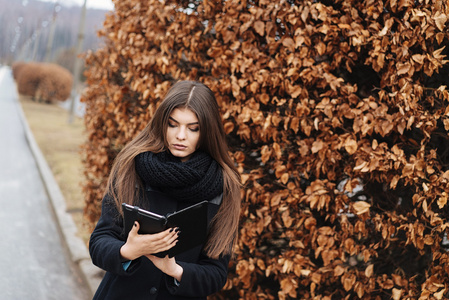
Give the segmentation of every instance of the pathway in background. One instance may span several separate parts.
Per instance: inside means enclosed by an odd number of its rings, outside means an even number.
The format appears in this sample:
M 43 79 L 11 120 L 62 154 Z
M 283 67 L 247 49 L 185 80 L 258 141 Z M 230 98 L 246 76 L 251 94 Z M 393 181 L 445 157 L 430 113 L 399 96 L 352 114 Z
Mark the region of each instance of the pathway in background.
M 48 300 L 54 299 L 77 300 L 89 299 L 90 295 L 73 264 L 68 258 L 67 251 L 64 246 L 41 178 L 34 159 L 26 140 L 18 109 L 16 88 L 9 68 L 0 66 L 0 220 L 0 234 L 1 238 L 0 247 L 0 300 L 17 300 L 21 299 Z

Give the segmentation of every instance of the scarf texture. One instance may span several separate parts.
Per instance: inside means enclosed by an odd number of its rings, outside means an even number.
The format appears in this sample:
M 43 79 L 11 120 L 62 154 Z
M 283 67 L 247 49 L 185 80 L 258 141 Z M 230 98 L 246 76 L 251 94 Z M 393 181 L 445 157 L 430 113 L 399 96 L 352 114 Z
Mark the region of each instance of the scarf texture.
M 196 151 L 189 160 L 183 162 L 178 158 L 172 155 L 169 151 L 159 153 L 143 152 L 136 156 L 135 161 L 135 168 L 137 173 L 144 185 L 158 190 L 166 194 L 179 201 L 192 202 L 199 202 L 205 200 L 209 200 L 223 193 L 223 179 L 222 170 L 219 164 L 208 154 L 202 151 Z

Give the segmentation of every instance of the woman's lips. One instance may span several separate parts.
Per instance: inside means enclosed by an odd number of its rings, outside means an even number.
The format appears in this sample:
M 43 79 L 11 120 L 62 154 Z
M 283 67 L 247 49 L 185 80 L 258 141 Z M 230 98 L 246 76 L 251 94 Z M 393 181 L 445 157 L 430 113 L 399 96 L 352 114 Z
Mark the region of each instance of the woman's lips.
M 187 147 L 183 145 L 175 144 L 173 144 L 173 148 L 175 148 L 177 150 L 185 150 Z

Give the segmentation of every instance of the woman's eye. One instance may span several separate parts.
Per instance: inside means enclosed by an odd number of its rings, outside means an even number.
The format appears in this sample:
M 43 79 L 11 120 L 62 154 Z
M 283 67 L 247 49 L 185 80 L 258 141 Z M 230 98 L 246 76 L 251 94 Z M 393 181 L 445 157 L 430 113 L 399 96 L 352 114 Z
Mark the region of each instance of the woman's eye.
M 198 132 L 199 131 L 199 127 L 194 127 L 189 129 L 193 132 Z
M 169 121 L 168 126 L 174 128 L 172 127 L 176 127 L 176 124 L 172 123 L 171 124 Z

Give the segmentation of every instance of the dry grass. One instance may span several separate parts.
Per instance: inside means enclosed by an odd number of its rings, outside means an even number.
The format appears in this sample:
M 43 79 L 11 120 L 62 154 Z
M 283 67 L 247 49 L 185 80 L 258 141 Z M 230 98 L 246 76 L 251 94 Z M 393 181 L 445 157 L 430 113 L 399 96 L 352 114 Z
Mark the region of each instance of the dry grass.
M 56 104 L 52 104 L 38 103 L 25 96 L 20 96 L 19 99 L 32 132 L 58 183 L 62 193 L 66 199 L 67 210 L 72 216 L 78 228 L 78 235 L 87 243 L 90 234 L 83 216 L 84 201 L 81 184 L 84 179 L 82 171 L 82 163 L 80 151 L 80 147 L 85 139 L 85 133 L 83 120 L 77 117 L 72 124 L 68 124 L 69 112 Z

